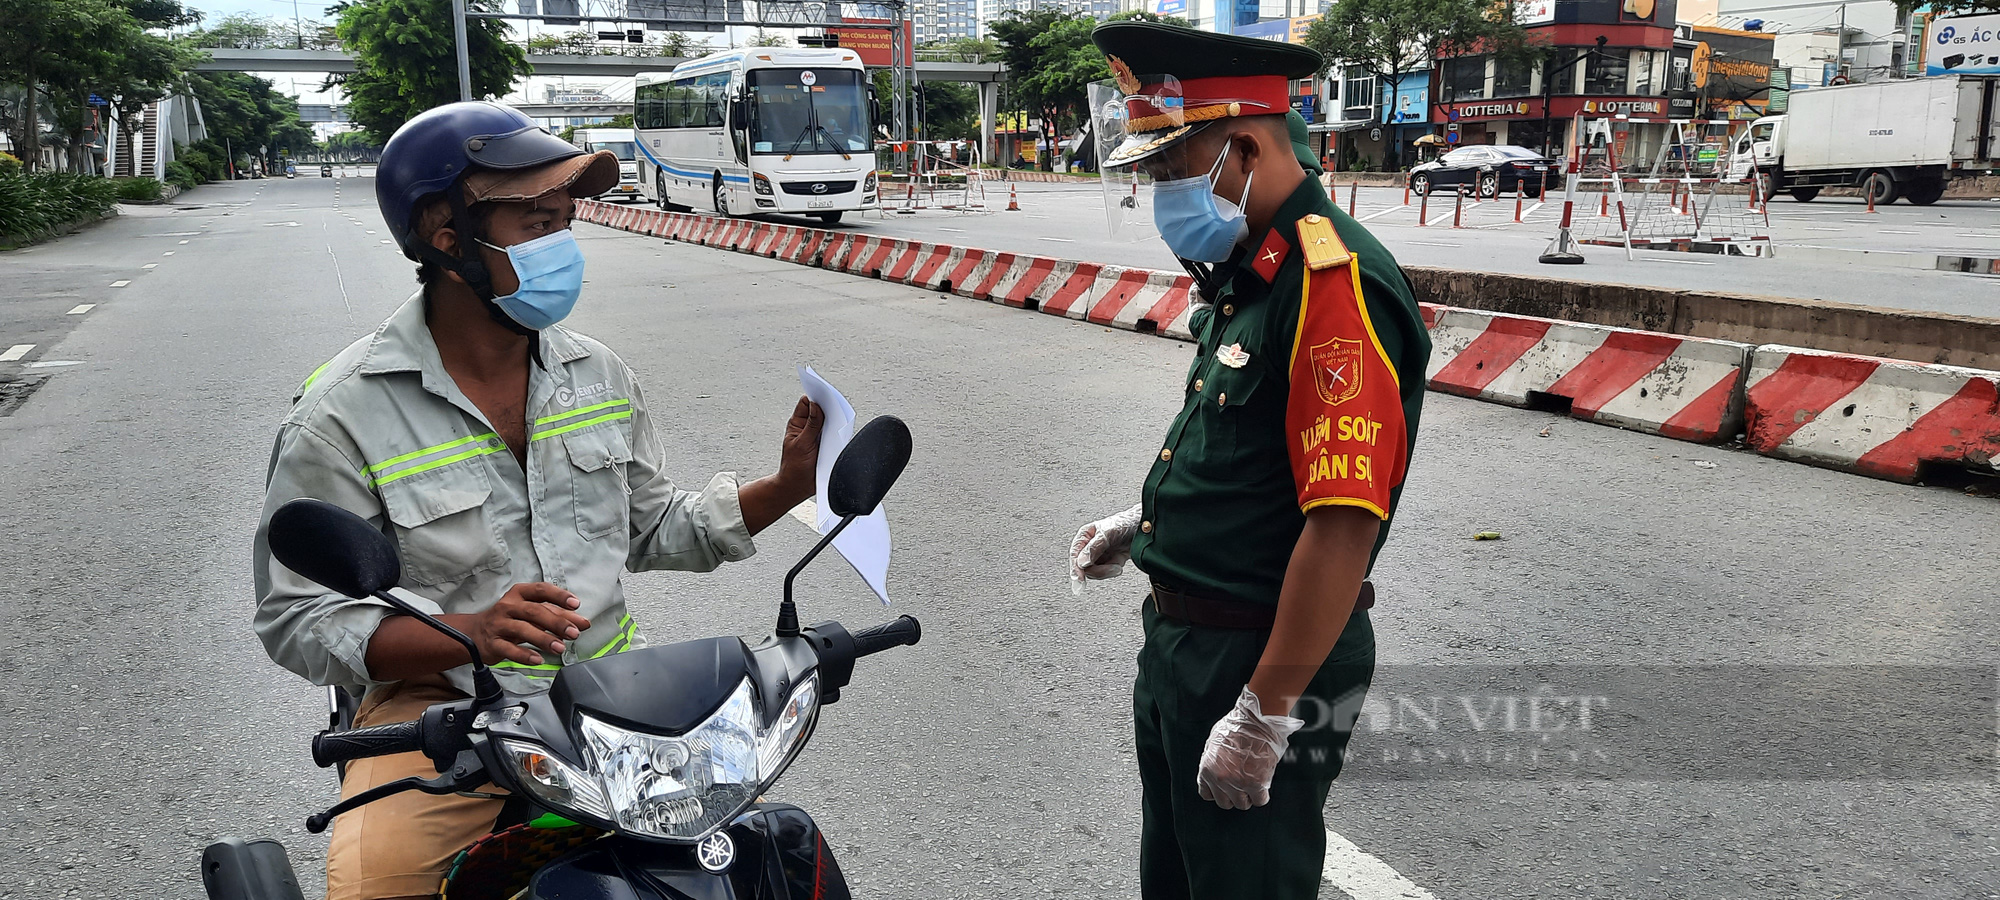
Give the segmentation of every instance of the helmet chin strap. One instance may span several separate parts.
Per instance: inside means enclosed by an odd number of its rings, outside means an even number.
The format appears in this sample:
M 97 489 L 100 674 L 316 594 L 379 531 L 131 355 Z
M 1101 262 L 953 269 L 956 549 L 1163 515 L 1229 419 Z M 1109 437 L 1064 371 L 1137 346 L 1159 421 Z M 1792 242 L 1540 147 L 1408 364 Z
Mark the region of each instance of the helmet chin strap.
M 520 336 L 533 337 L 540 333 L 517 322 L 494 302 L 496 294 L 492 287 L 490 273 L 475 245 L 483 238 L 463 201 L 462 189 L 455 187 L 445 192 L 451 212 L 451 225 L 458 236 L 461 255 L 454 257 L 428 244 L 420 244 L 417 249 L 420 256 L 458 275 L 482 302 L 491 319 Z

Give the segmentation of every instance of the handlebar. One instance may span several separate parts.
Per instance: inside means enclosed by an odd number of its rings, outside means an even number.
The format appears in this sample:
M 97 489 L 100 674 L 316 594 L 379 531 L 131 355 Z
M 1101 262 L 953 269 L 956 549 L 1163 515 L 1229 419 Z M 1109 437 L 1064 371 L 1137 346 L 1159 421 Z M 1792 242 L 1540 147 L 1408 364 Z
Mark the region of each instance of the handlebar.
M 920 641 L 921 627 L 918 620 L 908 615 L 903 615 L 894 620 L 853 632 L 854 658 L 859 658 L 899 646 L 914 645 Z
M 421 719 L 351 730 L 319 733 L 312 741 L 312 754 L 315 764 L 322 768 L 358 759 L 419 750 L 423 749 Z

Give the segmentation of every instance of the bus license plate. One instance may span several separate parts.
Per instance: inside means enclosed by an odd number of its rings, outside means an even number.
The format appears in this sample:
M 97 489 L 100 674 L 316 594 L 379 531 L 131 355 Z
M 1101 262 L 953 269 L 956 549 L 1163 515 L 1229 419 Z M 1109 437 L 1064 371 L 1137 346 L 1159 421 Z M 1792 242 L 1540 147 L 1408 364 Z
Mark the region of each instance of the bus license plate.
M 808 201 L 808 209 L 815 209 L 830 208 L 833 204 L 832 199 L 817 199 Z

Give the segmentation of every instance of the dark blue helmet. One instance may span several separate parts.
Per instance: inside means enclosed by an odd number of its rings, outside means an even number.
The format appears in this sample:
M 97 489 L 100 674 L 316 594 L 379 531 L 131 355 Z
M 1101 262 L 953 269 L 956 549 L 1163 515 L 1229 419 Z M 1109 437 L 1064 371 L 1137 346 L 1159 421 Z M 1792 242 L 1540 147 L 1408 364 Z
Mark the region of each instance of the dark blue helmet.
M 421 262 L 438 252 L 414 240 L 413 210 L 429 196 L 443 192 L 466 176 L 473 197 L 461 199 L 460 191 L 447 194 L 459 225 L 465 203 L 487 200 L 529 199 L 566 186 L 573 196 L 595 196 L 617 184 L 618 162 L 608 153 L 590 155 L 545 130 L 520 111 L 498 103 L 473 101 L 452 103 L 423 112 L 399 128 L 382 151 L 376 174 L 377 204 L 394 239 L 407 258 Z M 576 161 L 567 167 L 549 164 L 572 159 Z

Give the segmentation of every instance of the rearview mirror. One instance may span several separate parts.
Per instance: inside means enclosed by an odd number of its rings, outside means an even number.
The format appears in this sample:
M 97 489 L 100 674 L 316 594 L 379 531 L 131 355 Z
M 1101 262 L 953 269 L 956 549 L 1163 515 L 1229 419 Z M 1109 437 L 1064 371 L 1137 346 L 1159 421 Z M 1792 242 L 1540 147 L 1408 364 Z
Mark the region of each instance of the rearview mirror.
M 392 539 L 347 509 L 316 499 L 297 499 L 284 504 L 272 516 L 267 541 L 277 560 L 303 577 L 349 597 L 364 598 L 394 586 L 400 581 L 400 559 Z
M 880 416 L 869 422 L 857 432 L 842 451 L 829 475 L 826 502 L 830 511 L 841 518 L 867 515 L 879 506 L 906 466 L 912 453 L 912 441 L 909 428 L 895 416 Z

